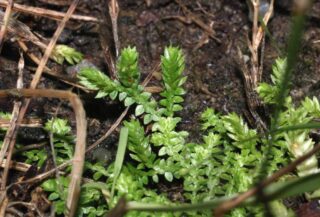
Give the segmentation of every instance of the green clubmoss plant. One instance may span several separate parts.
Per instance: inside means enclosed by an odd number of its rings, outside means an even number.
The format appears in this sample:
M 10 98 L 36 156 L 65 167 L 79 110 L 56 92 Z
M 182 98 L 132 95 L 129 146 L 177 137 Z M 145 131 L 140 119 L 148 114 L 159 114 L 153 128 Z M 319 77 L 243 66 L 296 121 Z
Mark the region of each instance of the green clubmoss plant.
M 186 143 L 188 135 L 187 131 L 178 131 L 177 126 L 182 119 L 175 114 L 182 109 L 183 96 L 186 92 L 183 88 L 186 78 L 182 73 L 184 69 L 184 58 L 180 49 L 172 47 L 166 48 L 161 60 L 163 90 L 160 94 L 161 98 L 158 102 L 151 98 L 151 94 L 144 92 L 139 83 L 138 56 L 135 49 L 129 47 L 123 51 L 117 64 L 118 74 L 118 80 L 113 81 L 106 75 L 94 69 L 87 68 L 82 70 L 79 76 L 80 82 L 87 87 L 98 91 L 97 98 L 108 96 L 113 100 L 117 98 L 127 106 L 136 104 L 135 117 L 129 121 L 124 122 L 125 127 L 128 128 L 128 153 L 133 161 L 126 162 L 116 182 L 114 200 L 118 199 L 126 194 L 127 200 L 144 201 L 149 197 L 143 192 L 153 192 L 146 187 L 151 183 L 158 183 L 162 177 L 167 181 L 182 180 L 184 192 L 183 196 L 184 200 L 194 203 L 210 200 L 223 196 L 231 196 L 237 193 L 246 191 L 258 181 L 258 166 L 264 157 L 267 140 L 259 138 L 256 130 L 250 129 L 241 117 L 234 113 L 223 115 L 217 113 L 212 109 L 208 109 L 201 115 L 203 134 L 203 143 Z M 267 171 L 270 174 L 289 162 L 289 157 L 286 153 L 288 148 L 283 136 L 281 141 L 277 142 L 272 148 Z M 282 63 L 279 59 L 274 67 L 273 80 L 275 87 L 262 84 L 260 91 L 267 102 L 272 102 L 278 79 L 281 75 Z M 263 211 L 261 206 L 234 209 L 229 216 L 262 215 Z M 210 210 L 198 212 L 189 212 L 189 216 L 210 216 Z M 145 134 L 147 123 L 152 123 L 152 132 Z M 285 207 L 277 200 L 274 204 L 281 208 Z M 114 175 L 110 175 L 107 183 L 111 183 Z M 143 125 L 138 117 L 143 114 Z M 108 204 L 112 207 L 116 200 Z M 164 216 L 171 216 L 167 212 Z M 142 192 L 138 194 L 133 192 Z
M 108 96 L 114 101 L 118 96 L 119 101 L 123 101 L 125 106 L 129 106 L 133 104 L 137 104 L 135 111 L 135 115 L 139 116 L 145 113 L 144 118 L 144 123 L 146 124 L 159 119 L 159 113 L 156 108 L 157 104 L 155 100 L 151 98 L 151 93 L 145 92 L 143 86 L 139 85 L 140 80 L 140 72 L 138 68 L 138 54 L 135 48 L 128 47 L 122 51 L 118 63 L 117 61 L 118 80 L 113 80 L 103 73 L 93 68 L 85 68 L 81 70 L 78 76 L 81 84 L 89 88 L 95 90 L 99 90 L 95 98 L 100 98 Z
M 314 96 L 311 100 L 308 96 L 303 100 L 299 106 L 295 106 L 290 96 L 285 97 L 284 109 L 279 114 L 279 127 L 287 127 L 302 124 L 310 124 L 315 119 L 320 117 L 320 107 L 318 99 Z M 291 160 L 295 160 L 305 154 L 313 148 L 315 143 L 310 137 L 310 129 L 302 129 L 298 130 L 288 131 L 275 135 L 275 142 L 278 144 L 285 144 L 291 156 Z M 271 76 L 272 84 L 262 83 L 257 90 L 260 96 L 267 105 L 274 106 L 277 102 L 277 94 L 279 94 L 281 80 L 283 76 L 287 63 L 286 59 L 278 58 L 273 68 L 273 71 Z M 318 162 L 316 156 L 312 156 L 297 167 L 297 172 L 298 176 L 303 176 L 319 173 Z M 312 195 L 316 196 L 320 196 L 319 191 L 317 191 Z

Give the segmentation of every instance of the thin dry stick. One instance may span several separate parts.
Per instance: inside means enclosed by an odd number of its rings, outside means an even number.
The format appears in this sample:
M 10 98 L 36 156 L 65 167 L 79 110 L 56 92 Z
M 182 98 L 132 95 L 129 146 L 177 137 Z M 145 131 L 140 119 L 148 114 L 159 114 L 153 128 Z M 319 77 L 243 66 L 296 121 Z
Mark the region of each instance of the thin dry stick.
M 61 21 L 64 17 L 66 15 L 65 13 L 52 10 L 45 9 L 37 7 L 28 6 L 15 3 L 12 10 L 25 13 L 32 15 L 46 17 L 54 20 Z M 77 15 L 72 15 L 70 18 L 70 19 L 82 21 L 98 23 L 100 22 L 97 18 L 89 16 Z M 7 7 L 8 3 L 9 2 L 3 1 L 5 0 L 0 0 L 0 7 Z
M 109 3 L 109 12 L 111 19 L 113 35 L 115 46 L 116 53 L 116 57 L 118 57 L 120 48 L 120 44 L 118 34 L 118 27 L 117 22 L 119 11 L 119 6 L 117 0 L 111 0 Z
M 73 13 L 77 6 L 79 2 L 79 0 L 74 0 L 70 6 L 66 14 L 61 23 L 60 23 L 48 45 L 35 73 L 35 75 L 31 83 L 30 87 L 31 89 L 35 89 L 40 79 L 44 68 L 55 46 L 57 41 L 63 30 L 66 24 L 70 17 Z
M 18 119 L 19 113 L 19 111 L 21 104 L 20 102 L 15 102 L 12 114 L 12 117 L 10 121 L 10 126 L 6 133 L 5 138 L 2 145 L 0 155 L 0 163 L 1 165 L 3 161 L 7 150 L 9 150 L 8 153 L 6 160 L 7 163 L 6 164 L 4 173 L 2 175 L 1 186 L 1 190 L 4 190 L 6 185 L 6 181 L 7 179 L 9 166 L 8 166 L 11 160 L 11 156 L 10 152 L 12 145 L 10 144 L 14 144 L 14 143 L 16 139 L 16 132 L 15 134 L 16 124 Z M 10 141 L 14 141 L 13 143 Z
M 9 21 L 8 19 L 8 26 L 7 28 L 8 34 L 14 38 L 19 38 L 23 40 L 29 41 L 33 43 L 39 47 L 44 50 L 46 47 L 46 39 L 42 38 L 41 37 L 34 34 L 28 26 L 21 22 L 13 18 L 12 17 Z M 5 14 L 1 10 L 0 9 L 0 22 L 2 25 Z
M 11 207 L 13 208 L 7 208 L 6 211 L 7 213 L 12 215 L 16 217 L 24 217 L 24 213 L 23 213 L 15 208 Z
M 253 86 L 252 78 L 247 64 L 246 64 L 242 53 L 239 47 L 237 47 L 237 51 L 238 57 L 236 58 L 236 62 L 237 62 L 241 70 L 244 80 L 245 94 L 246 94 L 248 109 L 250 113 L 248 117 L 250 124 L 255 125 L 257 126 L 258 130 L 263 132 L 267 130 L 266 124 L 263 121 L 260 116 L 257 112 L 256 109 L 260 104 L 260 102 L 255 91 L 255 89 Z
M 18 97 L 46 97 L 64 99 L 69 100 L 75 113 L 77 133 L 76 138 L 76 144 L 75 151 L 73 159 L 66 164 L 60 165 L 59 168 L 63 168 L 72 162 L 72 167 L 71 178 L 69 186 L 67 201 L 66 206 L 66 216 L 70 217 L 74 216 L 76 212 L 77 204 L 80 194 L 80 186 L 83 169 L 85 155 L 86 139 L 86 130 L 87 126 L 85 112 L 81 101 L 77 95 L 69 91 L 54 90 L 40 89 L 12 89 L 8 90 L 0 90 L 0 98 L 11 96 Z
M 1 148 L 0 155 L 0 163 L 1 165 L 3 161 L 6 153 L 10 145 L 10 141 L 13 140 L 14 140 L 15 136 L 14 134 L 15 128 L 16 123 L 17 123 L 19 108 L 20 108 L 19 104 L 15 103 L 12 114 L 12 119 L 11 117 L 9 128 L 6 132 L 6 134 Z M 3 182 L 2 180 L 1 187 Z
M 54 143 L 54 136 L 52 131 L 50 131 L 49 134 L 50 145 L 51 151 L 53 162 L 53 166 L 56 168 L 58 164 L 57 165 L 56 153 Z M 58 114 L 58 112 L 62 104 L 62 102 L 60 102 L 53 116 L 53 118 L 56 118 Z M 57 190 L 61 192 L 63 191 L 63 188 L 62 183 L 59 182 L 57 187 L 59 188 Z M 57 170 L 55 174 L 56 179 L 59 180 L 60 178 L 59 171 Z M 53 128 L 53 124 L 54 126 L 55 119 L 53 119 L 50 127 Z
M 250 48 L 252 59 L 251 57 L 252 66 L 251 70 L 252 84 L 253 88 L 255 89 L 260 81 L 260 80 L 262 76 L 262 68 L 259 67 L 259 61 L 258 50 L 264 36 L 264 30 L 263 25 L 265 25 L 266 26 L 273 12 L 273 10 L 274 0 L 271 0 L 269 8 L 263 19 L 264 24 L 259 26 L 259 29 L 257 26 L 258 22 L 259 4 L 259 0 L 252 0 L 253 7 L 254 11 L 254 21 L 252 37 L 252 41 L 250 45 L 249 46 L 249 50 Z
M 30 150 L 37 149 L 41 149 L 48 143 L 44 142 L 42 143 L 36 144 L 26 145 L 22 147 L 17 150 L 14 150 L 14 154 Z
M 24 118 L 23 124 L 22 122 L 19 126 L 31 128 L 41 128 L 43 126 L 41 122 L 37 121 L 33 121 L 32 119 L 26 120 Z M 10 120 L 0 118 L 0 128 L 9 128 L 10 126 Z
M 260 44 L 264 34 L 264 28 L 262 24 L 259 28 L 255 38 L 252 43 L 253 44 L 253 48 L 256 49 L 258 48 Z M 274 0 L 271 0 L 269 8 L 263 19 L 264 24 L 266 27 L 273 13 L 274 7 Z
M 256 47 L 252 46 L 253 42 L 256 40 L 258 28 L 258 19 L 259 13 L 260 1 L 258 0 L 251 0 L 251 1 L 253 8 L 253 18 L 252 37 L 252 44 L 249 45 L 249 48 L 251 52 L 251 65 L 252 63 L 251 72 L 251 79 L 250 79 L 252 83 L 252 90 L 256 90 L 255 89 L 258 84 L 258 77 L 261 77 L 258 75 L 259 71 L 258 70 L 259 66 L 258 47 L 254 48 Z
M 12 202 L 8 203 L 7 208 L 8 208 L 18 205 L 18 206 L 23 205 L 21 206 L 29 207 L 29 209 L 30 209 L 37 212 L 37 214 L 39 217 L 43 217 L 45 216 L 41 213 L 36 204 L 32 203 L 29 203 L 21 201 L 14 201 L 16 202 Z
M 243 193 L 237 197 L 227 201 L 219 205 L 215 211 L 215 213 L 218 216 L 230 210 L 236 207 L 246 200 L 247 199 L 255 194 L 257 194 L 262 189 L 267 186 L 274 182 L 284 175 L 295 170 L 296 167 L 315 154 L 320 150 L 320 143 L 317 145 L 311 150 L 304 155 L 300 157 L 285 167 L 279 170 L 271 176 L 267 178 L 255 187 Z
M 11 161 L 9 165 L 10 170 L 11 169 L 14 169 L 21 172 L 26 172 L 30 169 L 31 165 L 24 163 L 19 162 Z M 4 160 L 0 166 L 0 167 L 4 168 L 6 165 L 6 160 Z
M 260 1 L 258 0 L 251 0 L 251 2 L 253 9 L 253 18 L 252 35 L 252 41 L 254 41 L 256 37 L 258 29 L 258 20 L 259 22 L 258 18 L 259 14 Z
M 5 13 L 3 19 L 3 23 L 1 27 L 0 34 L 0 52 L 1 52 L 4 39 L 5 35 L 7 31 L 7 29 L 11 15 L 12 8 L 14 3 L 13 4 L 13 0 L 9 0 L 7 5 Z
M 5 217 L 6 215 L 5 216 L 6 212 L 6 209 L 9 201 L 7 197 L 4 197 L 6 198 L 2 198 L 4 199 L 0 201 L 4 201 L 0 204 L 0 217 Z
M 57 171 L 63 170 L 64 169 L 68 166 L 72 164 L 73 161 L 71 160 L 69 160 L 61 164 L 55 168 L 52 169 L 48 171 L 38 175 L 32 178 L 25 180 L 16 182 L 11 184 L 6 187 L 6 191 L 8 191 L 12 186 L 24 184 L 31 183 L 35 183 L 40 182 L 50 177 Z
M 101 17 L 102 21 L 99 25 L 99 39 L 103 52 L 105 61 L 107 64 L 108 69 L 111 79 L 114 80 L 116 79 L 117 75 L 115 63 L 115 57 L 113 50 L 111 47 L 112 43 L 113 44 L 111 39 L 115 37 L 111 36 L 111 34 L 112 34 L 109 27 L 109 17 L 111 16 L 106 15 L 109 13 L 109 9 L 107 10 L 109 7 L 108 4 L 103 4 L 103 7 L 101 11 Z
M 3 143 L 3 149 L 1 149 L 0 158 L 0 164 L 2 164 L 2 161 L 4 157 L 4 155 L 7 151 L 8 149 L 8 153 L 6 158 L 6 162 L 2 176 L 1 185 L 1 190 L 5 189 L 9 171 L 10 162 L 11 160 L 17 133 L 15 133 L 17 120 L 18 120 L 19 112 L 21 106 L 21 102 L 16 100 L 14 102 L 14 107 L 13 109 L 11 123 L 7 132 L 6 133 L 5 139 Z M 20 59 L 18 65 L 18 71 L 17 88 L 19 89 L 23 88 L 23 78 L 24 60 L 23 55 L 20 51 Z
M 183 4 L 181 0 L 175 0 L 175 1 L 182 9 L 186 16 L 192 20 L 192 22 L 193 22 L 198 26 L 208 33 L 209 36 L 214 40 L 219 43 L 221 43 L 221 40 L 214 35 L 216 34 L 215 32 L 211 27 L 206 24 L 199 18 L 195 15 Z
M 95 142 L 87 148 L 86 152 L 90 152 L 92 150 L 96 147 L 108 137 L 118 126 L 126 115 L 130 107 L 127 107 L 118 118 L 114 124 L 113 122 L 113 124 L 106 133 Z
M 62 21 L 59 25 L 50 42 L 40 62 L 33 78 L 31 82 L 30 88 L 34 90 L 37 86 L 41 77 L 44 68 L 56 43 L 66 24 L 72 14 L 76 8 L 79 2 L 79 0 L 74 0 L 70 6 L 65 16 Z M 9 131 L 12 127 L 13 134 L 12 137 L 15 138 L 17 131 L 18 126 L 21 124 L 25 114 L 26 114 L 28 108 L 31 100 L 30 99 L 26 99 L 23 104 L 17 119 L 17 124 L 12 126 L 11 125 Z M 68 203 L 70 209 L 72 214 L 73 214 L 75 207 L 71 206 L 74 203 Z M 9 146 L 14 146 L 15 141 L 13 138 L 10 142 Z

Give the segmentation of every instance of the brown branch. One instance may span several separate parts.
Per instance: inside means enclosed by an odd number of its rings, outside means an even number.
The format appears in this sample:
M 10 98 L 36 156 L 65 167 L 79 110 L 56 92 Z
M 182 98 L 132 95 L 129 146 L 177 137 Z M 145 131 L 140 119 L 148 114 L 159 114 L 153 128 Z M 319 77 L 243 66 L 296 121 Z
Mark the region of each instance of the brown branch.
M 253 46 L 254 49 L 258 49 L 259 46 L 263 37 L 264 33 L 264 29 L 263 25 L 261 25 L 258 30 L 255 38 L 252 42 Z M 272 16 L 274 7 L 274 0 L 271 0 L 269 8 L 263 19 L 264 25 L 267 26 L 267 24 Z
M 1 155 L 0 164 L 2 164 L 3 157 L 3 153 L 4 154 L 7 152 L 6 162 L 2 176 L 1 185 L 1 190 L 4 190 L 6 186 L 7 179 L 9 174 L 9 169 L 14 149 L 14 145 L 16 140 L 16 134 L 17 136 L 16 130 L 17 130 L 16 126 L 21 106 L 21 101 L 17 100 L 14 101 L 14 106 L 12 114 L 12 118 L 10 122 L 10 125 L 5 137 L 6 137 L 3 143 L 3 145 L 4 149 L 1 149 Z M 23 77 L 24 61 L 23 54 L 24 53 L 20 52 L 20 59 L 18 65 L 18 69 L 17 88 L 19 89 L 23 88 Z M 8 148 L 8 153 L 7 151 Z
M 19 162 L 11 161 L 9 165 L 10 170 L 11 169 L 14 169 L 21 172 L 26 172 L 30 169 L 31 165 L 24 163 Z M 1 163 L 0 167 L 4 168 L 6 165 L 6 160 L 3 160 L 2 165 Z
M 44 148 L 44 147 L 46 144 L 46 142 L 42 142 L 44 143 L 40 143 L 28 145 L 23 146 L 20 148 L 16 150 L 14 150 L 14 154 L 30 150 L 36 149 L 40 149 Z
M 66 205 L 67 209 L 65 213 L 67 217 L 72 217 L 75 215 L 77 204 L 80 194 L 80 186 L 85 156 L 86 138 L 86 130 L 87 126 L 85 112 L 82 104 L 78 96 L 71 92 L 67 91 L 41 89 L 11 89 L 7 90 L 0 90 L 0 98 L 11 96 L 16 97 L 40 97 L 57 98 L 62 99 L 69 100 L 75 113 L 77 133 L 76 138 L 76 143 L 74 156 L 72 160 L 72 167 L 71 178 L 69 186 L 67 201 Z M 69 164 L 59 165 L 60 168 Z
M 70 6 L 65 16 L 59 25 L 54 34 L 48 45 L 42 58 L 35 73 L 35 74 L 30 86 L 31 89 L 35 89 L 39 81 L 42 74 L 44 68 L 55 46 L 57 41 L 63 30 L 67 22 L 73 13 L 77 6 L 79 2 L 79 0 L 74 0 Z
M 0 196 L 4 198 L 1 198 L 0 211 L 0 217 L 5 217 L 6 215 L 6 210 L 9 200 L 7 196 L 6 195 L 2 195 Z
M 11 159 L 12 154 L 14 145 L 16 140 L 16 126 L 19 114 L 19 111 L 21 106 L 21 102 L 15 101 L 14 104 L 13 112 L 12 113 L 12 117 L 10 121 L 10 126 L 6 133 L 5 138 L 2 145 L 0 155 L 0 163 L 1 165 L 3 161 L 6 153 L 8 152 L 6 160 L 6 164 L 4 168 L 4 171 L 2 175 L 1 186 L 1 190 L 4 190 L 6 186 L 7 177 L 8 177 L 9 166 Z
M 56 43 L 66 24 L 79 2 L 79 0 L 74 0 L 70 6 L 65 16 L 62 21 L 59 25 L 48 45 L 37 69 L 34 77 L 30 86 L 32 92 L 32 90 L 36 91 L 30 93 L 34 93 L 29 96 L 40 96 L 51 97 L 51 95 L 42 95 L 39 93 L 47 93 L 46 90 L 34 90 L 35 89 L 41 77 L 44 68 Z M 83 161 L 81 164 L 81 153 L 76 149 L 75 157 L 73 160 L 73 166 L 75 167 L 72 171 L 72 178 L 70 184 L 68 195 L 66 215 L 73 217 L 76 211 L 76 207 L 80 192 L 80 184 L 83 166 Z M 16 125 L 12 125 L 10 128 L 12 132 L 12 139 L 8 137 L 9 143 L 9 147 L 14 147 L 15 139 L 17 132 L 18 125 L 21 124 L 25 114 L 27 110 L 31 100 L 27 99 L 23 104 L 21 108 L 20 112 L 17 118 Z M 79 104 L 83 111 L 84 112 L 81 102 L 78 98 L 72 98 L 67 94 L 69 100 L 74 104 Z M 60 92 L 56 92 L 56 98 L 62 98 L 66 97 L 66 91 L 59 95 Z M 14 94 L 19 94 L 22 90 L 12 90 Z M 11 155 L 8 154 L 7 160 L 9 163 Z M 28 89 L 23 91 L 26 91 L 24 96 L 28 96 Z M 11 92 L 2 92 L 6 95 L 13 95 L 9 93 Z M 3 182 L 1 186 L 4 186 Z M 4 173 L 4 178 L 6 175 Z M 86 135 L 86 132 L 83 134 Z M 80 157 L 77 156 L 80 154 Z M 83 153 L 84 156 L 84 150 Z
M 116 55 L 117 58 L 119 56 L 120 44 L 118 34 L 118 27 L 117 22 L 119 11 L 119 6 L 117 0 L 111 0 L 109 3 L 109 12 L 111 20 L 112 25 L 113 37 L 115 45 Z
M 13 0 L 9 0 L 7 4 L 6 10 L 4 15 L 3 17 L 3 21 L 0 32 L 0 54 L 1 52 L 3 43 L 5 35 L 6 35 L 8 24 L 9 26 L 9 22 L 11 15 L 12 9 L 14 2 L 13 4 Z
M 54 34 L 49 44 L 46 49 L 44 54 L 40 62 L 36 71 L 33 79 L 30 86 L 31 89 L 35 89 L 40 79 L 46 64 L 55 45 L 67 22 L 72 14 L 76 8 L 76 7 L 79 2 L 79 0 L 74 0 L 70 6 L 65 16 L 62 21 L 59 25 Z M 18 128 L 16 127 L 21 124 L 25 114 L 31 101 L 30 99 L 26 99 L 23 104 L 20 111 L 17 121 L 17 126 L 14 128 Z M 70 210 L 71 214 L 74 214 L 74 207 L 68 207 L 71 211 Z M 11 146 L 15 145 L 14 144 L 14 140 L 11 140 L 10 145 Z M 17 135 L 16 134 L 16 130 L 14 134 L 13 136 Z
M 116 66 L 115 61 L 116 63 L 115 57 L 116 55 L 112 46 L 113 43 L 111 39 L 114 38 L 109 27 L 110 15 L 110 13 L 108 17 L 108 12 L 107 8 L 109 8 L 109 5 L 105 4 L 103 4 L 101 12 L 101 17 L 102 21 L 99 25 L 99 38 L 100 44 L 102 48 L 104 56 L 104 58 L 108 68 L 109 74 L 112 80 L 115 80 L 117 77 Z
M 8 208 L 18 205 L 18 206 L 21 205 L 27 207 L 32 210 L 35 211 L 36 211 L 37 215 L 40 217 L 44 217 L 44 216 L 38 208 L 37 205 L 31 202 L 29 203 L 21 201 L 14 201 L 16 202 L 12 202 L 8 203 L 7 208 Z
M 28 6 L 15 3 L 13 7 L 13 11 L 16 11 L 26 13 L 31 15 L 40 16 L 59 21 L 61 21 L 66 14 L 65 13 L 52 10 L 45 9 L 37 7 Z M 98 23 L 100 22 L 97 18 L 88 16 L 78 15 L 72 15 L 70 18 L 70 19 L 82 21 Z M 9 3 L 4 0 L 0 0 L 0 7 L 7 7 L 8 4 Z

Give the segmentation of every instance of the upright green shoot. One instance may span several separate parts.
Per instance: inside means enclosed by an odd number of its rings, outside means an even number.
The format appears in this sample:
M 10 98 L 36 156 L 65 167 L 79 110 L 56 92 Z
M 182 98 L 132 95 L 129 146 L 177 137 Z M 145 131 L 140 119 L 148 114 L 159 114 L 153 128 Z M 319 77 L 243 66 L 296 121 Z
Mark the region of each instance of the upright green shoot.
M 128 137 L 128 128 L 124 127 L 122 129 L 121 127 L 119 143 L 116 157 L 114 167 L 114 173 L 113 175 L 114 177 L 111 192 L 111 202 L 114 194 L 115 186 L 115 185 L 119 176 L 122 167 L 126 149 L 127 145 Z

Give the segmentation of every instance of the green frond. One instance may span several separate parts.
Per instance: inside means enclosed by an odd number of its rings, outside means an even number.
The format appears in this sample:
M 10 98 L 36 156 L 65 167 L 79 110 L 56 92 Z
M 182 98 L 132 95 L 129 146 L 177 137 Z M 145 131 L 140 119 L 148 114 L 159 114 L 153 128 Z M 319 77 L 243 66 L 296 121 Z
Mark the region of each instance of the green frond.
M 185 131 L 176 132 L 175 130 L 177 123 L 181 120 L 178 118 L 173 118 L 169 117 L 167 118 L 161 117 L 158 122 L 154 124 L 152 129 L 154 133 L 152 134 L 151 141 L 155 146 L 162 146 L 159 151 L 158 155 L 160 156 L 167 155 L 172 156 L 176 154 L 183 148 L 185 141 L 185 139 L 188 135 L 189 134 Z
M 160 105 L 165 106 L 165 115 L 172 117 L 174 112 L 182 110 L 182 106 L 180 105 L 183 101 L 183 98 L 181 96 L 185 94 L 185 90 L 182 87 L 188 77 L 182 75 L 185 65 L 185 60 L 183 55 L 181 49 L 174 47 L 170 46 L 170 47 L 165 48 L 164 54 L 161 58 L 161 62 L 163 82 L 165 87 L 164 91 L 160 95 L 165 98 L 160 101 Z
M 147 181 L 145 180 L 146 178 L 145 174 L 141 173 L 142 171 L 137 169 L 133 166 L 129 164 L 123 166 L 123 168 L 120 175 L 117 180 L 115 190 L 116 188 L 116 194 L 112 201 L 109 201 L 108 203 L 110 207 L 114 207 L 118 201 L 122 196 L 126 196 L 127 201 L 138 201 L 148 203 L 172 204 L 173 204 L 165 195 L 157 193 L 144 187 Z M 151 216 L 160 217 L 168 217 L 181 216 L 181 214 L 176 214 L 156 212 L 153 213 L 147 212 L 130 211 L 125 216 L 132 217 L 140 216 L 145 217 Z M 111 183 L 112 178 L 107 181 Z
M 45 130 L 52 132 L 52 133 L 60 136 L 64 136 L 70 134 L 71 130 L 71 127 L 69 125 L 67 120 L 66 119 L 56 118 L 52 118 L 52 119 L 46 122 L 45 126 Z
M 55 150 L 56 156 L 55 156 L 57 164 L 59 165 L 70 159 L 72 159 L 74 151 L 73 146 L 74 138 L 71 134 L 71 128 L 69 125 L 67 120 L 59 118 L 53 118 L 46 122 L 44 129 L 47 131 L 52 133 L 53 137 L 53 143 Z M 31 164 L 36 163 L 40 168 L 44 164 L 48 157 L 47 151 L 44 149 L 33 149 L 22 152 L 22 156 L 26 157 L 25 162 Z
M 152 153 L 151 147 L 149 143 L 149 138 L 145 136 L 144 128 L 143 128 L 138 120 L 131 120 L 130 122 L 126 121 L 124 122 L 124 126 L 128 127 L 129 132 L 128 139 L 128 149 L 130 150 L 130 154 L 131 158 L 141 163 L 141 166 L 152 167 L 154 161 L 156 157 L 156 156 L 153 151 Z
M 111 80 L 108 76 L 98 70 L 94 68 L 85 68 L 81 69 L 78 75 L 81 84 L 88 88 L 95 90 L 99 90 L 95 98 L 101 98 L 107 96 L 114 100 L 118 97 L 121 102 L 122 100 L 125 106 L 130 106 L 134 104 L 138 104 L 137 105 L 134 115 L 139 116 L 145 113 L 144 119 L 144 123 L 147 124 L 153 121 L 157 121 L 160 115 L 157 111 L 157 102 L 151 98 L 151 93 L 145 92 L 142 86 L 138 85 L 138 79 L 133 83 L 127 81 L 132 81 L 131 76 L 133 74 L 125 74 L 135 67 L 131 66 L 130 65 L 126 66 L 127 63 L 135 59 L 135 63 L 132 65 L 138 66 L 135 58 L 136 54 L 135 48 L 128 48 L 123 51 L 123 54 L 120 58 L 119 65 L 123 71 L 121 78 L 124 79 L 120 82 Z M 123 86 L 125 82 L 127 86 Z
M 230 114 L 223 116 L 222 119 L 228 135 L 234 142 L 233 144 L 237 147 L 241 149 L 247 148 L 246 149 L 254 150 L 257 141 L 254 139 L 248 140 L 248 138 L 254 138 L 257 134 L 256 130 L 249 129 L 248 125 L 245 123 L 241 117 L 234 113 L 230 113 Z
M 275 86 L 265 83 L 260 83 L 258 87 L 257 86 L 257 91 L 260 97 L 263 101 L 264 102 L 268 104 L 276 104 L 276 97 L 278 94 L 279 89 Z
M 292 126 L 300 124 L 307 124 L 311 122 L 315 118 L 319 117 L 320 112 L 319 107 L 319 103 L 316 98 L 310 99 L 311 98 L 306 98 L 297 109 L 293 105 L 285 111 L 281 112 L 279 118 L 279 123 L 281 127 L 285 127 Z M 298 130 L 284 132 L 278 136 L 283 136 L 285 143 L 286 147 L 290 154 L 292 159 L 296 159 L 305 154 L 313 148 L 315 143 L 309 136 L 310 130 L 306 129 Z M 303 176 L 316 173 L 319 171 L 318 167 L 318 163 L 316 157 L 312 156 L 306 161 L 297 167 L 297 172 L 299 176 Z
M 226 130 L 221 119 L 221 115 L 220 114 L 215 112 L 212 108 L 207 108 L 201 115 L 202 126 L 202 130 L 212 130 L 221 133 L 225 133 L 226 131 Z
M 120 83 L 126 87 L 134 87 L 138 85 L 140 77 L 140 72 L 138 68 L 138 53 L 135 47 L 131 48 L 132 47 L 129 47 L 122 50 L 121 54 L 117 63 L 117 68 L 118 76 Z
M 98 92 L 96 96 L 96 98 L 101 98 L 108 95 L 114 99 L 116 98 L 118 91 L 120 88 L 118 84 L 110 79 L 108 76 L 98 70 L 94 68 L 82 68 L 78 75 L 79 80 L 80 78 L 80 83 L 86 87 L 93 90 L 98 90 Z M 114 96 L 116 97 L 112 97 L 112 92 Z
M 277 58 L 275 62 L 272 67 L 272 76 L 271 74 L 272 85 L 270 84 L 264 83 L 260 83 L 258 87 L 257 86 L 257 91 L 259 95 L 265 103 L 270 104 L 277 104 L 277 98 L 280 92 L 280 87 L 281 81 L 285 72 L 287 62 L 285 58 Z
M 304 108 L 309 114 L 315 118 L 320 118 L 320 105 L 318 99 L 315 97 L 314 96 L 311 100 L 310 98 L 306 97 L 304 101 L 302 103 L 303 110 Z
M 10 120 L 12 116 L 12 114 L 7 112 L 0 112 L 0 118 L 3 119 Z
M 283 75 L 286 69 L 287 62 L 286 58 L 277 58 L 275 61 L 275 62 L 272 67 L 272 72 L 271 79 L 273 84 L 279 87 L 280 84 L 282 79 L 283 79 Z

